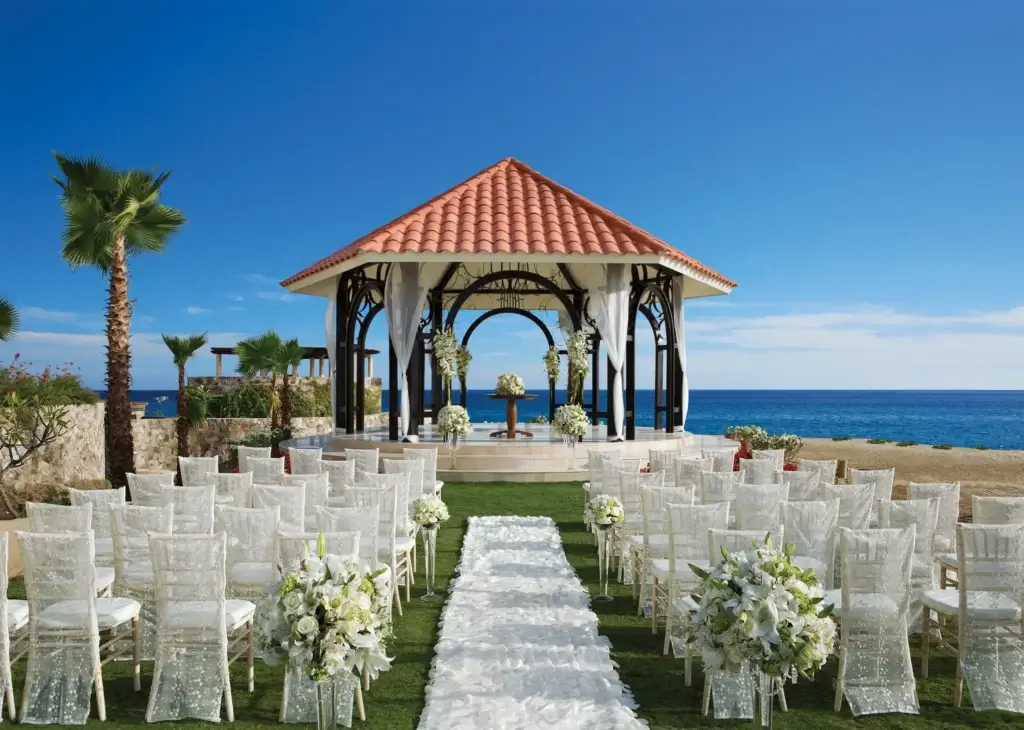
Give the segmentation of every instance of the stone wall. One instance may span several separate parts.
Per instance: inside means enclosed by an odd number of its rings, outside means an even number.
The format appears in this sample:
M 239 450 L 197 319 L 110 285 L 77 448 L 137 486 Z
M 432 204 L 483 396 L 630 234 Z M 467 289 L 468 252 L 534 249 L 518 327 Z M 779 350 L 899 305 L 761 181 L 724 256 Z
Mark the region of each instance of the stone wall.
M 69 431 L 51 444 L 36 452 L 25 465 L 7 472 L 4 476 L 4 487 L 17 494 L 32 485 L 62 483 L 103 478 L 105 474 L 104 421 L 104 404 L 73 406 L 69 408 Z

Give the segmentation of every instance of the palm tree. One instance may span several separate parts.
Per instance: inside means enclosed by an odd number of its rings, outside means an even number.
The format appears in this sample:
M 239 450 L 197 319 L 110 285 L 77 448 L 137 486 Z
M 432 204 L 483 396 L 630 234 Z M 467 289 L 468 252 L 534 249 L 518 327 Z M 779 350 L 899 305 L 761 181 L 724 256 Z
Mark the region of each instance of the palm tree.
M 65 214 L 62 257 L 74 268 L 89 266 L 99 269 L 108 279 L 107 328 L 107 399 L 104 419 L 107 473 L 114 486 L 126 485 L 126 472 L 134 471 L 130 377 L 129 329 L 131 311 L 128 296 L 128 257 L 142 253 L 163 251 L 170 237 L 186 222 L 182 212 L 159 203 L 161 187 L 171 174 L 134 170 L 120 171 L 96 158 L 70 158 L 53 153 L 64 179 L 53 176 L 62 191 L 60 202 Z
M 207 334 L 193 335 L 185 337 L 171 336 L 165 334 L 161 337 L 172 354 L 174 362 L 178 369 L 178 384 L 176 429 L 178 456 L 188 457 L 188 436 L 190 420 L 190 407 L 186 390 L 186 363 L 197 351 L 207 343 Z
M 305 356 L 305 348 L 300 345 L 298 339 L 292 339 L 283 343 L 278 352 L 277 359 L 278 369 L 282 372 L 283 376 L 281 391 L 281 427 L 286 428 L 290 427 L 291 421 L 291 388 L 289 376 L 289 370 L 301 363 Z
M 20 318 L 19 314 L 11 302 L 3 296 L 0 296 L 0 342 L 9 340 L 17 334 L 20 324 Z
M 270 428 L 276 427 L 277 406 L 278 402 L 277 381 L 279 362 L 278 357 L 283 345 L 281 338 L 275 331 L 271 330 L 263 334 L 245 339 L 236 344 L 235 353 L 238 358 L 237 372 L 247 377 L 252 377 L 269 372 L 271 376 L 270 399 Z

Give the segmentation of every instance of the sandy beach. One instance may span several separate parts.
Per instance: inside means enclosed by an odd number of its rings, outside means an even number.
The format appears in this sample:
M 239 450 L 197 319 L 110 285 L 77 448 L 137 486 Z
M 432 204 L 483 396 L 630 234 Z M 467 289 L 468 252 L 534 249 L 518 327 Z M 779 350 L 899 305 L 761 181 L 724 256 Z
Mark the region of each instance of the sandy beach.
M 896 471 L 894 497 L 904 498 L 906 482 L 944 482 L 959 481 L 961 485 L 961 511 L 964 518 L 969 519 L 971 509 L 970 498 L 971 494 L 1024 496 L 1024 450 L 980 450 L 958 447 L 948 450 L 934 449 L 929 444 L 903 447 L 892 444 L 870 444 L 864 439 L 838 440 L 810 438 L 806 439 L 798 457 L 812 459 L 846 459 L 849 468 L 877 469 L 894 467 Z

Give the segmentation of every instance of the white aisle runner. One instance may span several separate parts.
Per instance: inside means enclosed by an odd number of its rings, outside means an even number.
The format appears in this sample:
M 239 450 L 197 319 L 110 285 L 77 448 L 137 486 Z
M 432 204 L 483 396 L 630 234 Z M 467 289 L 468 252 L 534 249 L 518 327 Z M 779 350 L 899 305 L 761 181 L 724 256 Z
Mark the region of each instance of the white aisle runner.
M 545 728 L 564 730 L 626 730 L 647 727 L 631 710 L 637 705 L 620 681 L 609 654 L 610 642 L 599 634 L 597 617 L 589 608 L 588 595 L 567 560 L 554 522 L 548 517 L 470 517 L 457 576 L 443 615 L 419 730 L 503 730 Z

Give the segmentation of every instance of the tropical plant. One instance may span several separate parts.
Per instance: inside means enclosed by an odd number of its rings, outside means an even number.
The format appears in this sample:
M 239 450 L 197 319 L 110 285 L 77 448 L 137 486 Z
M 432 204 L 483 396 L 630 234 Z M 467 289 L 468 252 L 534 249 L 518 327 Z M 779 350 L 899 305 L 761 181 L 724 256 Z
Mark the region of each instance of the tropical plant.
M 17 334 L 20 324 L 20 316 L 13 304 L 3 296 L 0 296 L 0 341 L 7 341 Z
M 205 333 L 183 337 L 178 336 L 162 335 L 163 341 L 172 354 L 173 361 L 178 370 L 178 385 L 176 430 L 178 457 L 188 457 L 188 438 L 190 418 L 190 413 L 188 393 L 186 389 L 186 365 L 188 360 L 201 348 L 207 343 L 208 339 Z
M 18 392 L 12 390 L 4 393 L 0 402 L 0 484 L 6 472 L 19 468 L 29 461 L 36 452 L 52 443 L 66 433 L 70 427 L 69 406 L 47 402 L 41 393 L 37 392 L 28 398 L 22 398 Z M 0 499 L 9 514 L 16 515 L 16 507 L 5 489 L 0 488 Z
M 286 428 L 290 426 L 292 414 L 291 389 L 291 382 L 289 372 L 292 368 L 301 363 L 305 356 L 305 348 L 300 345 L 298 339 L 292 339 L 282 343 L 276 354 L 277 369 L 281 373 L 282 379 L 280 398 L 280 425 Z
M 126 485 L 126 473 L 135 471 L 130 396 L 130 369 L 129 330 L 131 311 L 128 295 L 128 257 L 143 253 L 163 251 L 170 237 L 186 222 L 181 212 L 160 203 L 161 188 L 171 174 L 131 170 L 121 171 L 96 158 L 71 158 L 54 153 L 63 178 L 52 176 L 62 191 L 60 203 L 64 210 L 63 246 L 62 257 L 74 268 L 89 266 L 99 269 L 108 279 L 107 326 L 107 400 L 104 419 L 107 473 L 114 486 Z
M 271 378 L 270 399 L 270 410 L 269 415 L 271 428 L 275 428 L 278 424 L 277 419 L 279 403 L 279 398 L 277 390 L 277 381 L 279 362 L 279 353 L 283 345 L 283 341 L 275 331 L 271 330 L 263 334 L 242 340 L 236 344 L 235 353 L 238 358 L 237 372 L 247 377 L 254 377 L 263 373 L 270 373 Z

